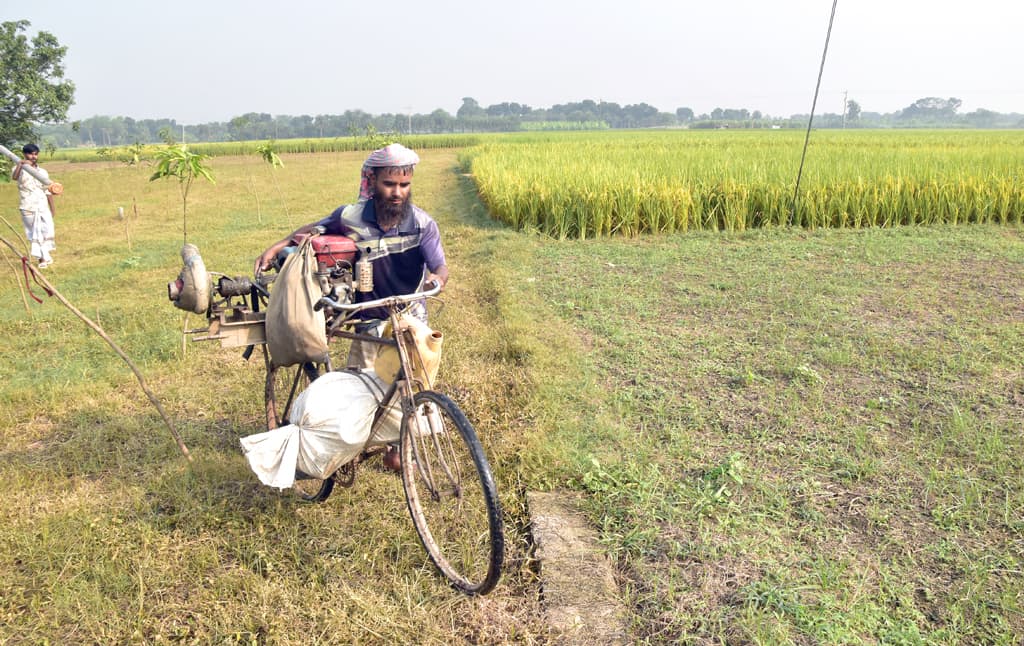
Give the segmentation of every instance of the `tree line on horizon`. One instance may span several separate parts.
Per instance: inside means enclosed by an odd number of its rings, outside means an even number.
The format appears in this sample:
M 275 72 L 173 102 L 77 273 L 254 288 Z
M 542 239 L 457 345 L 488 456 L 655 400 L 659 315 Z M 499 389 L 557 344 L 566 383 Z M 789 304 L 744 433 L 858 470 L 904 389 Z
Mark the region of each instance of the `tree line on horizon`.
M 135 119 L 124 116 L 95 116 L 74 122 L 38 126 L 41 142 L 49 147 L 116 146 L 174 141 L 208 142 L 303 138 L 331 138 L 360 135 L 371 130 L 383 133 L 410 134 L 480 133 L 533 130 L 668 128 L 806 128 L 809 114 L 799 114 L 783 117 L 769 116 L 757 110 L 717 108 L 708 113 L 696 114 L 688 107 L 680 107 L 673 113 L 662 112 L 645 102 L 623 106 L 616 103 L 590 100 L 560 104 L 542 110 L 511 101 L 482 107 L 474 98 L 466 97 L 455 116 L 440 108 L 427 114 L 373 114 L 360 110 L 348 110 L 340 114 L 303 115 L 295 116 L 252 112 L 237 116 L 226 122 L 211 122 L 192 125 L 179 124 L 175 119 Z M 813 125 L 819 128 L 1024 128 L 1024 115 L 1017 113 L 1004 114 L 982 109 L 962 115 L 958 111 L 963 102 L 956 98 L 925 97 L 901 110 L 887 114 L 864 111 L 856 100 L 847 100 L 845 114 L 829 113 L 815 115 Z
M 156 143 L 250 141 L 255 140 L 360 136 L 370 131 L 385 134 L 436 134 L 502 132 L 534 130 L 665 128 L 806 128 L 809 115 L 771 116 L 758 110 L 720 108 L 698 115 L 689 107 L 679 107 L 674 113 L 662 112 L 647 103 L 623 105 L 587 99 L 539 109 L 511 101 L 485 106 L 467 96 L 454 116 L 441 108 L 427 114 L 371 114 L 361 110 L 347 110 L 341 114 L 291 116 L 251 112 L 234 117 L 228 121 L 186 125 L 171 119 L 136 119 L 126 116 L 95 116 L 69 123 L 65 117 L 74 100 L 75 83 L 64 77 L 63 59 L 67 50 L 53 35 L 41 30 L 29 41 L 27 20 L 0 22 L 0 58 L 11 73 L 0 79 L 0 143 L 12 145 L 35 141 L 48 150 L 86 146 L 109 147 Z M 961 100 L 956 98 L 925 97 L 903 109 L 887 114 L 864 111 L 856 100 L 847 100 L 843 114 L 827 113 L 815 116 L 813 125 L 820 128 L 904 128 L 909 127 L 1024 128 L 1024 115 L 1018 113 L 1002 114 L 982 109 L 960 115 Z

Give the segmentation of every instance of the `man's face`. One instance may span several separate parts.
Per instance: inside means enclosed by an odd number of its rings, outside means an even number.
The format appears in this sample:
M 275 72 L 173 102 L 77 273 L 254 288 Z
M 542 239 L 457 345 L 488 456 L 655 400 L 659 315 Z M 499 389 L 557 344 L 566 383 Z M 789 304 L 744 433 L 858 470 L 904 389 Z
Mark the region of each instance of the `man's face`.
M 411 196 L 412 173 L 403 173 L 395 171 L 389 172 L 386 169 L 374 172 L 374 199 L 377 205 L 377 215 L 379 223 L 383 224 L 385 229 L 397 224 L 405 212 Z
M 37 164 L 39 153 L 38 151 L 33 151 L 35 152 L 24 153 L 24 158 L 28 161 L 34 166 Z
M 411 194 L 411 186 L 413 177 L 412 173 L 404 173 L 382 169 L 374 173 L 374 198 L 379 202 L 391 205 L 403 205 L 408 201 Z

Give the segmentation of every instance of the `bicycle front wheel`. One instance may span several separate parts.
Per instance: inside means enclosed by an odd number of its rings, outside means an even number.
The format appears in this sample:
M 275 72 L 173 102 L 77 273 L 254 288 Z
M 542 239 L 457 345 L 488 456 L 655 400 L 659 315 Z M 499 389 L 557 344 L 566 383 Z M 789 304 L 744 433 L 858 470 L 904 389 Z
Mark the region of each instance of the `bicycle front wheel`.
M 305 363 L 295 366 L 273 366 L 268 362 L 265 390 L 266 418 L 268 431 L 289 423 L 289 414 L 296 397 L 314 380 L 319 376 L 320 371 L 317 365 L 312 363 Z M 322 502 L 331 494 L 334 484 L 333 478 L 322 479 L 316 478 L 298 477 L 292 487 L 297 495 L 304 500 L 311 502 Z
M 457 589 L 471 595 L 482 595 L 494 588 L 500 576 L 504 555 L 503 519 L 494 481 L 481 445 L 471 424 L 454 402 L 438 392 L 424 391 L 414 395 L 414 413 L 404 416 L 401 437 L 402 480 L 410 513 L 418 534 L 432 561 Z

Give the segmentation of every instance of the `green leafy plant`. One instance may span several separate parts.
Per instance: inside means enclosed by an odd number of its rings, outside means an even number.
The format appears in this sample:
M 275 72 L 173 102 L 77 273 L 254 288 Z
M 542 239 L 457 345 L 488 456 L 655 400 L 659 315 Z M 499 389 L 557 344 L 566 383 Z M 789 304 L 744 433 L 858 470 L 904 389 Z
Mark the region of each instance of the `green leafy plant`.
M 140 166 L 143 161 L 146 161 L 144 156 L 145 146 L 137 140 L 133 145 L 125 147 L 124 153 L 120 157 L 121 161 L 130 166 Z
M 185 144 L 178 146 L 170 145 L 158 151 L 155 156 L 156 164 L 156 169 L 149 181 L 172 177 L 178 180 L 183 206 L 183 240 L 187 242 L 187 199 L 193 181 L 198 177 L 204 178 L 210 182 L 216 183 L 210 170 L 204 163 L 210 156 L 189 152 Z
M 262 144 L 261 144 L 256 147 L 256 153 L 273 168 L 282 167 L 285 165 L 276 152 L 274 140 L 270 140 Z
M 742 456 L 739 452 L 734 452 L 726 457 L 722 462 L 706 472 L 701 479 L 698 486 L 699 498 L 695 508 L 700 514 L 710 514 L 715 507 L 726 502 L 733 496 L 734 489 L 744 484 L 743 473 L 745 466 Z
M 274 140 L 272 139 L 257 146 L 254 152 L 270 165 L 271 169 L 271 177 L 279 197 L 281 196 L 281 190 L 277 183 L 276 175 L 273 172 L 276 168 L 285 166 L 283 162 L 277 154 Z M 250 177 L 252 188 L 257 201 L 257 209 L 258 221 L 262 223 L 258 193 L 255 185 L 255 181 Z M 286 215 L 291 216 L 285 203 L 285 211 Z
M 358 145 L 359 149 L 375 150 L 386 146 L 397 141 L 397 134 L 391 131 L 379 132 L 374 125 L 370 124 L 365 127 L 365 133 L 361 137 L 358 128 L 353 126 L 349 128 L 349 133 L 360 141 Z
M 159 128 L 158 135 L 165 144 L 169 146 L 173 146 L 177 143 L 174 137 L 172 130 L 168 127 Z

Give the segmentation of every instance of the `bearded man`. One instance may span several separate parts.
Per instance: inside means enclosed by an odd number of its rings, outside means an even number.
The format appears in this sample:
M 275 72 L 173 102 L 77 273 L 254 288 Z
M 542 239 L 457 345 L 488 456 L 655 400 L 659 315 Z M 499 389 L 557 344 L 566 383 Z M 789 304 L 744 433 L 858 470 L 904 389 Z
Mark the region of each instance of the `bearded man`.
M 255 274 L 268 268 L 279 252 L 292 243 L 293 237 L 309 233 L 316 226 L 323 227 L 328 234 L 349 236 L 355 239 L 362 258 L 373 262 L 373 292 L 356 292 L 357 303 L 414 292 L 431 281 L 437 281 L 443 288 L 448 279 L 448 270 L 437 224 L 426 212 L 412 203 L 412 184 L 414 167 L 419 161 L 418 154 L 400 144 L 391 144 L 370 154 L 363 166 L 359 198 L 356 203 L 338 207 L 327 217 L 299 228 L 288 236 L 272 245 L 255 261 Z M 380 345 L 353 340 L 348 359 L 348 368 L 372 369 Z M 387 311 L 369 309 L 362 312 L 363 317 L 372 320 L 356 328 L 357 332 L 379 336 Z M 413 312 L 425 320 L 425 308 L 420 304 Z

